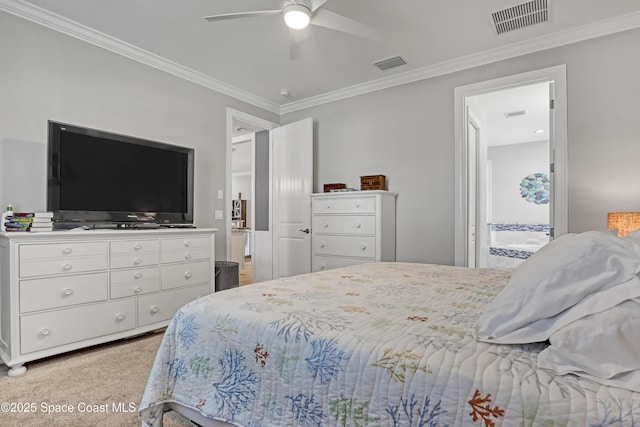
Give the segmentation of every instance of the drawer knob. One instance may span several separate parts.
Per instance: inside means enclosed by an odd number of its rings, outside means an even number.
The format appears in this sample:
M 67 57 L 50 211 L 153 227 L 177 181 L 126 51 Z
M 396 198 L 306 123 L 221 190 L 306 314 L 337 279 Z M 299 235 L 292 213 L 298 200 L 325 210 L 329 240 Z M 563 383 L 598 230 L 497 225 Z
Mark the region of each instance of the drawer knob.
M 324 270 L 325 268 L 325 264 L 323 263 L 324 264 L 320 264 L 319 268 L 320 270 Z
M 184 276 L 186 279 L 190 279 L 192 277 L 192 273 L 190 271 L 186 271 L 188 272 L 185 272 Z
M 72 253 L 72 248 L 67 247 L 62 251 L 63 253 L 63 254 L 67 255 L 71 253 Z
M 332 206 L 328 204 L 326 207 L 326 209 L 330 209 L 331 207 Z
M 320 243 L 319 246 L 320 248 L 324 248 L 325 246 L 325 244 L 324 243 Z
M 134 279 L 137 279 L 135 280 L 142 278 L 142 274 L 139 272 L 138 272 L 134 275 Z
M 136 244 L 134 247 L 134 250 L 137 251 L 141 249 L 142 248 L 140 244 Z
M 366 250 L 366 246 L 365 244 L 361 244 L 360 248 L 362 251 Z
M 189 247 L 191 246 L 191 242 L 189 241 L 185 241 L 184 245 L 186 246 L 184 247 Z
M 139 258 L 135 258 L 134 260 L 134 264 L 137 265 L 138 265 L 143 261 Z
M 71 264 L 67 264 L 63 265 L 63 271 L 67 271 L 71 270 L 72 266 Z
M 187 253 L 187 255 L 186 253 L 184 257 L 187 261 L 188 260 L 191 258 L 191 255 Z
M 134 294 L 135 293 L 137 294 L 142 292 L 142 289 L 140 287 L 136 287 L 134 290 Z
M 359 203 L 355 203 L 355 207 L 358 208 L 360 207 L 360 204 Z
M 116 320 L 119 321 L 121 321 L 125 319 L 125 315 L 123 314 L 119 314 L 116 316 Z
M 41 333 L 42 336 L 46 336 L 50 334 L 51 330 L 47 328 L 43 328 L 45 329 L 42 329 L 40 333 Z
M 157 313 L 159 310 L 160 309 L 156 306 L 152 306 L 150 309 L 150 313 L 153 314 Z
M 73 292 L 73 290 L 69 288 L 65 288 L 63 292 L 64 295 L 66 296 L 70 296 Z
M 323 228 L 326 228 L 324 229 L 328 228 L 329 224 L 328 226 L 328 223 L 324 222 L 326 223 L 323 223 Z
M 356 223 L 355 226 L 355 228 L 359 229 L 361 228 L 361 224 L 360 223 Z

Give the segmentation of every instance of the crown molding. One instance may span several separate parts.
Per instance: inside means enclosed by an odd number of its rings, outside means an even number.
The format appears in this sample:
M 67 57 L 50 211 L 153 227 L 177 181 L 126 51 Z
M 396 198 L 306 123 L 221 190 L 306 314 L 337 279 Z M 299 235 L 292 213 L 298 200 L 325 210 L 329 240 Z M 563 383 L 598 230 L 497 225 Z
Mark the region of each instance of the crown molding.
M 127 43 L 31 4 L 26 3 L 20 0 L 0 0 L 0 10 L 4 11 L 43 26 L 102 48 L 194 83 L 240 100 L 274 113 L 279 114 L 280 110 L 279 105 L 243 90 L 176 63 Z
M 640 27 L 640 11 L 568 30 L 481 52 L 417 69 L 340 89 L 286 104 L 280 105 L 149 52 L 31 4 L 26 3 L 21 0 L 0 0 L 0 10 L 4 11 L 147 65 L 271 112 L 280 115 L 356 96 L 475 67 L 519 56 Z
M 280 106 L 280 115 L 372 92 L 463 70 L 544 50 L 624 31 L 640 27 L 640 11 L 630 14 L 624 15 L 568 30 L 543 36 L 498 48 L 477 53 L 383 78 L 355 85 Z

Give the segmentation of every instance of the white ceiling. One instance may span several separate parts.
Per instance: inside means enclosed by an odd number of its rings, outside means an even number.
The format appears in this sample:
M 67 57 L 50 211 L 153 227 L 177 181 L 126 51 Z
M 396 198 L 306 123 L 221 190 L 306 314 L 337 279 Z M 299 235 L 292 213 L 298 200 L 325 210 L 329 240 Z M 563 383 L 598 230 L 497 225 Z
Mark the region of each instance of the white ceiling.
M 484 135 L 488 146 L 505 145 L 549 140 L 549 97 L 550 92 L 548 83 L 538 83 L 534 84 L 506 89 L 467 98 L 467 103 L 472 113 L 481 126 L 480 132 Z M 513 116 L 508 113 L 518 113 Z
M 173 73 L 278 113 L 332 96 L 339 97 L 484 63 L 591 37 L 640 26 L 640 0 L 549 0 L 550 21 L 497 36 L 490 13 L 524 2 L 519 0 L 329 0 L 322 7 L 363 23 L 381 34 L 381 40 L 375 41 L 320 27 L 308 27 L 303 34 L 306 38 L 297 45 L 296 56 L 290 59 L 289 32 L 280 15 L 207 22 L 202 17 L 215 14 L 264 9 L 278 9 L 283 5 L 280 0 L 4 0 L 0 0 L 0 9 L 18 15 Z M 382 72 L 372 63 L 401 54 L 408 64 Z M 279 94 L 284 88 L 289 96 Z

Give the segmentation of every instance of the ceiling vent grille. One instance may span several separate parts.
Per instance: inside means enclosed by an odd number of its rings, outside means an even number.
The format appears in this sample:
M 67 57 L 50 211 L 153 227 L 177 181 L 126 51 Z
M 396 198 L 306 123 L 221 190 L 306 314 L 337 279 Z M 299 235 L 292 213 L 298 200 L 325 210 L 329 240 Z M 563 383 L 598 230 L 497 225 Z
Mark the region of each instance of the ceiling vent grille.
M 406 62 L 402 57 L 398 56 L 397 57 L 391 58 L 374 63 L 374 65 L 378 67 L 379 69 L 383 71 L 406 64 Z
M 548 0 L 534 0 L 498 11 L 492 13 L 492 18 L 498 35 L 544 22 L 548 22 Z

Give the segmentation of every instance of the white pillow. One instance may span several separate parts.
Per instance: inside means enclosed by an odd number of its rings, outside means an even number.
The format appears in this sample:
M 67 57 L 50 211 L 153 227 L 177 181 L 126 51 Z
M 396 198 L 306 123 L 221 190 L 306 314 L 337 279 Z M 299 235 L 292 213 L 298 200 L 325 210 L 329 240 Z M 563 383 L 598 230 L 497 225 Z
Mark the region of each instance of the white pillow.
M 599 313 L 590 315 L 571 323 L 552 334 L 550 338 L 550 345 L 538 355 L 538 366 L 562 375 L 570 373 L 589 378 L 599 382 L 640 392 L 640 299 L 632 299 Z
M 512 344 L 545 341 L 555 331 L 573 321 L 614 306 L 625 300 L 640 296 L 640 280 L 636 275 L 640 270 L 640 257 L 637 251 L 639 243 L 629 239 L 621 239 L 609 232 L 591 231 L 584 233 L 565 235 L 547 244 L 514 270 L 510 282 L 485 309 L 474 325 L 473 334 L 477 340 L 498 343 Z

